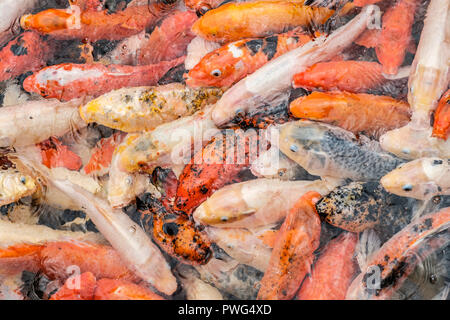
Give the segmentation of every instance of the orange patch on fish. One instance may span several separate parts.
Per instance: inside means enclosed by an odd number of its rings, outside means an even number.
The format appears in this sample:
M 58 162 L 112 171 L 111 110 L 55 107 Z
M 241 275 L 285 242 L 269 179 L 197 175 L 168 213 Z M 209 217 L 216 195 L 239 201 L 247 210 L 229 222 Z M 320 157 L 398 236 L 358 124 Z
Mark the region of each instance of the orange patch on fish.
M 82 165 L 82 161 L 80 157 L 75 153 L 70 150 L 67 146 L 62 144 L 57 138 L 52 137 L 47 140 L 38 144 L 38 146 L 41 150 L 41 154 L 42 164 L 49 168 L 63 167 L 72 170 L 79 170 Z
M 448 136 L 450 133 L 450 90 L 448 90 L 442 97 L 435 112 L 434 117 L 434 121 L 432 135 L 434 137 L 442 139 L 447 140 Z
M 131 282 L 123 280 L 112 279 L 108 279 L 104 278 L 97 281 L 97 286 L 93 295 L 94 300 L 164 300 L 162 297 L 156 294 L 149 289 Z
M 90 272 L 85 272 L 80 275 L 76 275 L 69 277 L 61 288 L 54 294 L 53 294 L 49 300 L 93 300 L 95 287 L 96 287 L 96 279 L 94 275 Z

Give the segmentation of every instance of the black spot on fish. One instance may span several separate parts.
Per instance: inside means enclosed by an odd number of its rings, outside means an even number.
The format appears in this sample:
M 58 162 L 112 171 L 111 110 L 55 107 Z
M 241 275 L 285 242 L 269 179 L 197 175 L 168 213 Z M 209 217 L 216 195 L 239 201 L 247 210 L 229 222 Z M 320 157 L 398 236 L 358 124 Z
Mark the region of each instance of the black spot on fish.
M 443 164 L 443 161 L 441 160 L 434 160 L 433 163 L 433 165 L 439 165 Z
M 268 60 L 271 60 L 274 56 L 276 54 L 278 42 L 278 36 L 272 36 L 265 39 L 265 45 L 263 49 L 262 49 L 264 53 L 267 56 Z
M 11 52 L 16 56 L 18 56 L 27 55 L 28 53 L 27 49 L 28 48 L 24 47 L 25 42 L 23 41 L 22 36 L 19 36 L 17 39 L 17 43 L 12 45 L 10 48 Z
M 178 226 L 176 223 L 170 222 L 171 223 L 167 223 L 163 224 L 163 229 L 164 233 L 165 233 L 170 236 L 175 236 L 177 235 L 179 230 L 178 231 Z
M 261 39 L 255 39 L 253 40 L 247 41 L 245 44 L 251 52 L 251 54 L 252 56 L 259 52 L 261 49 L 263 45 L 263 40 Z

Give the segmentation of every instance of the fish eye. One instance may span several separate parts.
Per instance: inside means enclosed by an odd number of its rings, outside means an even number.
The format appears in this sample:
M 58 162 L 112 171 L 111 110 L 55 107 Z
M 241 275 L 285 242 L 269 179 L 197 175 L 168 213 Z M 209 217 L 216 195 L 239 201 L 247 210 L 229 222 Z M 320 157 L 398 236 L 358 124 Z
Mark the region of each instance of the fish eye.
M 197 16 L 200 17 L 204 15 L 207 11 L 211 10 L 211 6 L 210 6 L 207 4 L 201 3 L 199 7 L 196 11 Z
M 212 71 L 211 74 L 212 76 L 217 77 L 221 76 L 221 71 L 218 69 L 216 69 Z

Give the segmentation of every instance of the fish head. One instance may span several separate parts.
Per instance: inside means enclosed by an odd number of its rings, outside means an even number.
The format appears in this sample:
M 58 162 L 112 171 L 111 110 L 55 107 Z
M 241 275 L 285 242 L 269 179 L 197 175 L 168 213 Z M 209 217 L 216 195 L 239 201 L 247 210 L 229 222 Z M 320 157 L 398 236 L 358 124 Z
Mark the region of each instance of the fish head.
M 225 46 L 207 54 L 186 76 L 186 84 L 192 87 L 203 86 L 226 87 L 230 86 L 244 77 L 247 73 L 247 69 L 241 58 L 237 57 L 236 51 L 229 50 L 228 46 Z
M 445 160 L 437 158 L 423 158 L 406 163 L 401 165 L 383 177 L 380 181 L 383 187 L 389 192 L 402 196 L 410 197 L 418 199 L 426 199 L 438 193 L 439 193 L 439 186 L 433 181 L 439 179 L 439 176 L 445 175 Z

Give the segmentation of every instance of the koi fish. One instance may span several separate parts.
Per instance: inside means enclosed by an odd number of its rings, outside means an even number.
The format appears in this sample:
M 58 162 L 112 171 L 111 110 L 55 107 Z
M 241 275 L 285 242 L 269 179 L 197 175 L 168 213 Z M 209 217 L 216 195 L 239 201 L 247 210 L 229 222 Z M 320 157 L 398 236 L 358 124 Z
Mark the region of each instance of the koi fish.
M 228 184 L 243 181 L 238 175 L 249 167 L 251 162 L 251 157 L 255 156 L 259 148 L 264 148 L 263 144 L 259 145 L 260 140 L 257 135 L 247 135 L 241 130 L 236 130 L 230 135 L 220 136 L 214 139 L 194 155 L 190 163 L 186 165 L 179 178 L 179 183 L 175 203 L 175 207 L 179 210 L 189 213 L 204 201 L 215 191 Z
M 78 171 L 82 166 L 82 161 L 80 157 L 66 146 L 61 143 L 58 139 L 54 137 L 50 137 L 49 139 L 37 144 L 41 151 L 42 162 L 47 168 L 64 167 L 70 170 L 74 170 Z
M 56 39 L 62 40 L 77 39 L 87 39 L 93 42 L 100 40 L 119 40 L 139 33 L 145 29 L 155 24 L 166 12 L 174 4 L 166 4 L 161 1 L 155 1 L 150 4 L 151 8 L 144 6 L 135 6 L 129 7 L 122 11 L 118 11 L 110 14 L 107 10 L 98 11 L 92 10 L 82 11 L 73 7 L 66 9 L 49 9 L 33 14 L 23 15 L 20 20 L 21 27 L 26 30 L 34 30 L 42 34 L 47 34 Z
M 298 201 L 299 197 L 307 192 L 314 191 L 324 196 L 335 187 L 321 180 L 311 181 L 282 181 L 274 179 L 257 179 L 244 182 L 231 184 L 223 187 L 214 193 L 204 202 L 197 208 L 193 214 L 195 221 L 216 227 L 233 228 L 245 228 L 250 229 L 274 224 L 278 223 L 284 219 L 294 204 Z
M 195 13 L 188 11 L 176 11 L 164 19 L 160 27 L 156 27 L 150 35 L 147 41 L 140 47 L 137 59 L 139 65 L 155 64 L 161 61 L 170 61 L 186 54 L 186 50 L 188 45 L 195 35 L 191 30 L 191 27 L 198 18 Z
M 430 239 L 432 245 L 433 241 L 432 236 L 437 235 L 434 239 L 438 246 L 440 241 L 438 234 L 448 229 L 450 220 L 450 208 L 445 208 L 437 212 L 428 214 L 412 222 L 391 238 L 377 251 L 369 258 L 366 270 L 363 270 L 352 283 L 349 288 L 346 295 L 346 299 L 385 299 L 390 297 L 406 278 L 414 269 L 417 259 L 414 259 L 414 252 L 424 245 L 425 239 Z M 381 286 L 377 289 L 373 289 L 368 286 L 373 276 L 374 270 L 378 270 L 380 277 L 379 282 Z M 445 239 L 449 232 L 443 233 L 444 241 L 449 242 Z
M 170 69 L 183 62 L 185 57 L 181 57 L 171 61 L 165 61 L 155 65 L 139 66 L 106 65 L 98 64 L 82 64 L 64 63 L 59 65 L 49 66 L 26 78 L 23 84 L 25 90 L 29 92 L 34 92 L 40 94 L 46 98 L 56 98 L 60 100 L 69 100 L 80 97 L 89 96 L 95 97 L 110 91 L 124 87 L 133 87 L 145 85 L 155 85 L 160 78 Z
M 40 36 L 34 32 L 24 32 L 11 41 L 0 50 L 0 81 L 4 81 L 18 76 L 26 72 L 30 71 L 34 72 L 40 69 L 46 65 L 46 61 L 50 54 L 50 49 L 46 43 L 41 41 Z
M 39 189 L 38 178 L 31 168 L 30 168 L 17 158 L 10 155 L 2 155 L 0 158 L 0 204 L 1 206 L 18 201 L 21 198 L 35 193 Z
M 387 191 L 398 195 L 422 200 L 429 199 L 437 195 L 450 195 L 450 161 L 445 159 L 435 158 L 420 158 L 404 164 L 398 167 L 394 170 L 383 177 L 380 182 Z
M 208 40 L 217 41 L 225 41 L 229 42 L 247 38 L 260 37 L 265 37 L 275 33 L 279 33 L 299 26 L 318 25 L 322 24 L 335 12 L 323 7 L 317 8 L 305 6 L 297 2 L 287 1 L 252 1 L 241 3 L 228 3 L 217 8 L 209 11 L 194 23 L 192 30 L 194 33 Z
M 415 123 L 411 122 L 404 126 L 387 132 L 382 135 L 379 140 L 381 148 L 404 159 L 412 160 L 425 157 L 429 157 L 450 158 L 450 140 L 445 140 L 438 138 L 432 136 L 432 127 L 422 128 L 415 127 Z M 412 119 L 414 118 L 414 110 L 413 112 Z
M 26 146 L 33 145 L 54 136 L 61 136 L 72 130 L 87 126 L 78 114 L 77 107 L 81 104 L 81 100 L 77 99 L 71 100 L 65 103 L 62 103 L 55 99 L 43 100 L 29 101 L 18 105 L 3 107 L 0 110 L 0 121 L 2 124 L 0 127 L 0 147 L 17 146 Z
M 353 278 L 357 271 L 356 263 L 353 261 L 357 242 L 357 238 L 356 234 L 350 233 L 344 233 L 339 236 L 328 243 L 314 265 L 311 275 L 306 278 L 296 296 L 297 300 L 344 300 L 346 295 L 347 290 L 350 285 Z
M 300 97 L 290 103 L 290 111 L 295 117 L 300 118 L 319 121 L 338 126 L 355 134 L 363 133 L 371 137 L 377 138 L 387 131 L 406 125 L 410 120 L 410 109 L 408 103 L 385 96 L 380 96 L 360 93 L 336 92 L 333 91 L 329 92 L 314 92 L 307 96 Z
M 309 90 L 321 89 L 326 91 L 333 90 L 338 90 L 356 93 L 365 92 L 382 84 L 385 80 L 382 74 L 382 66 L 376 62 L 360 61 L 354 61 L 349 60 L 345 61 L 340 61 L 324 62 L 318 63 L 293 76 L 293 87 L 296 88 L 300 87 Z M 364 77 L 360 76 L 364 73 Z
M 319 241 L 321 228 L 320 220 L 315 210 L 314 203 L 322 196 L 315 192 L 308 192 L 299 199 L 289 212 L 281 227 L 276 239 L 268 267 L 261 281 L 261 287 L 258 293 L 257 299 L 262 300 L 285 300 L 292 299 L 296 293 L 305 277 L 310 271 L 314 257 L 313 253 L 319 245 Z
M 160 125 L 152 131 L 139 134 L 128 134 L 122 146 L 118 147 L 117 151 L 120 155 L 120 166 L 124 171 L 131 172 L 144 172 L 151 173 L 157 166 L 164 167 L 189 163 L 191 156 L 191 145 L 196 141 L 202 144 L 210 141 L 212 136 L 219 131 L 216 127 L 211 119 L 211 107 L 190 116 L 183 117 L 174 121 Z M 198 137 L 197 131 L 205 134 Z
M 269 103 L 274 104 L 281 98 L 286 98 L 282 95 L 291 87 L 291 82 L 294 75 L 319 62 L 328 60 L 334 57 L 353 42 L 366 28 L 368 23 L 373 17 L 376 9 L 372 6 L 367 6 L 354 18 L 350 22 L 336 30 L 329 37 L 321 36 L 298 48 L 292 50 L 269 62 L 253 73 L 235 84 L 231 89 L 227 90 L 220 100 L 215 105 L 212 116 L 214 123 L 218 126 L 222 126 L 226 124 L 238 114 L 245 114 L 261 105 Z
M 214 103 L 221 97 L 222 89 L 209 88 L 191 89 L 179 83 L 171 83 L 163 86 L 147 87 L 123 88 L 109 92 L 95 99 L 80 107 L 80 115 L 87 123 L 94 122 L 101 124 L 105 126 L 127 132 L 132 132 L 149 131 L 157 127 L 158 125 L 172 121 L 184 116 L 189 116 L 202 109 L 208 104 Z
M 153 240 L 167 253 L 186 264 L 197 265 L 206 264 L 212 255 L 210 241 L 207 237 L 186 215 L 166 207 L 157 199 L 150 195 L 147 195 L 144 200 L 147 210 L 142 211 L 141 219 L 141 223 L 148 234 L 152 235 Z
M 401 65 L 403 63 L 407 48 L 411 40 L 411 31 L 414 20 L 414 15 L 418 2 L 415 0 L 399 0 L 384 13 L 382 20 L 382 29 L 380 33 L 379 42 L 375 49 L 377 57 L 383 67 L 383 73 L 393 75 L 397 73 L 398 69 Z
M 287 156 L 296 162 L 311 174 L 321 176 L 329 176 L 339 178 L 349 178 L 356 181 L 377 181 L 384 175 L 391 171 L 405 161 L 388 153 L 381 151 L 378 143 L 363 136 L 359 136 L 359 141 L 352 133 L 343 129 L 325 124 L 299 120 L 301 121 L 291 122 L 282 126 L 280 132 L 280 150 Z
M 450 12 L 449 8 L 450 4 L 450 0 L 431 0 L 428 6 L 427 11 L 416 54 L 413 62 L 408 84 L 408 101 L 413 111 L 412 118 L 412 122 L 415 129 L 424 128 L 424 129 L 429 127 L 431 112 L 436 108 L 439 99 L 448 87 L 448 82 L 449 66 L 447 62 L 449 58 L 450 52 L 448 45 L 450 34 L 448 30 L 450 22 L 449 16 Z
M 379 183 L 375 182 L 353 182 L 346 185 L 337 187 L 317 202 L 316 209 L 319 215 L 327 222 L 332 225 L 350 232 L 358 233 L 370 228 L 382 229 L 384 234 L 388 234 L 391 229 L 400 229 L 409 223 L 412 213 L 412 206 L 408 199 L 392 195 L 385 191 Z
M 232 42 L 225 45 L 205 55 L 200 62 L 185 75 L 186 84 L 192 87 L 210 86 L 221 87 L 228 87 L 232 85 L 255 71 L 274 58 L 276 58 L 289 51 L 303 45 L 313 38 L 305 33 L 297 32 L 290 32 L 284 34 L 274 35 L 261 39 L 257 38 L 245 39 Z
M 448 136 L 450 133 L 450 90 L 448 90 L 443 96 L 440 101 L 434 115 L 434 120 L 432 136 L 438 138 L 442 139 L 447 140 Z

